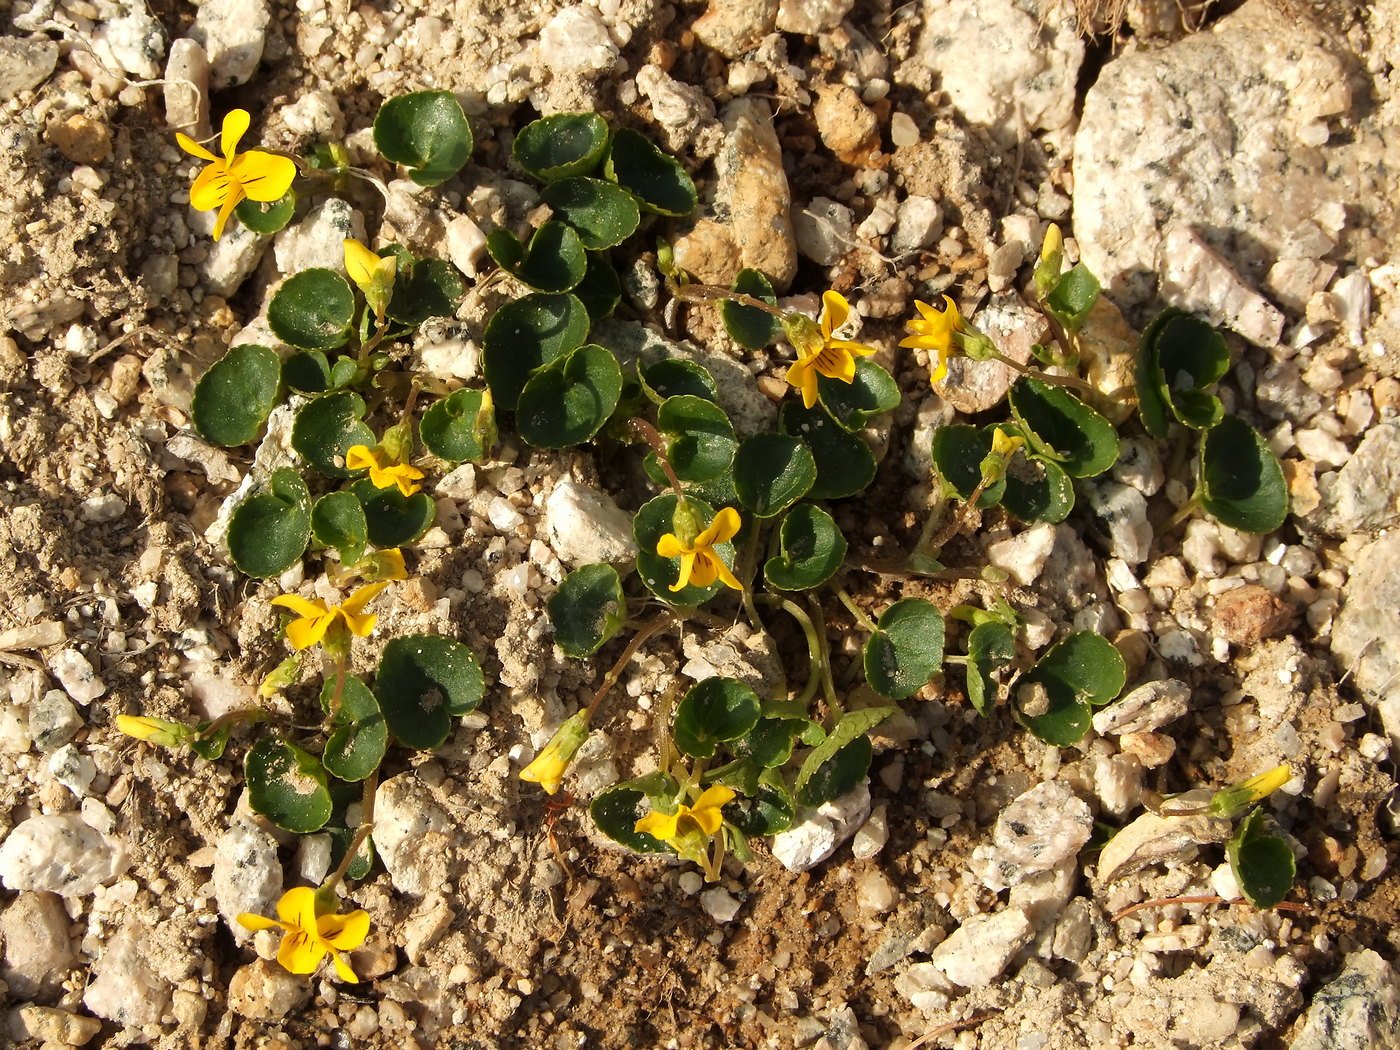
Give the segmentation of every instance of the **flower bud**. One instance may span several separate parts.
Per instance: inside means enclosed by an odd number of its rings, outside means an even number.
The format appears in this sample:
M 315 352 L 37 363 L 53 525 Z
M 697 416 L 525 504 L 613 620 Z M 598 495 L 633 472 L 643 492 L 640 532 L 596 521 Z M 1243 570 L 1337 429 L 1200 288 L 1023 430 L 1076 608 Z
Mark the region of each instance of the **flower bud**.
M 565 720 L 545 747 L 519 775 L 522 780 L 538 783 L 548 794 L 553 795 L 558 791 L 564 776 L 574 756 L 589 735 L 586 711 L 579 711 Z

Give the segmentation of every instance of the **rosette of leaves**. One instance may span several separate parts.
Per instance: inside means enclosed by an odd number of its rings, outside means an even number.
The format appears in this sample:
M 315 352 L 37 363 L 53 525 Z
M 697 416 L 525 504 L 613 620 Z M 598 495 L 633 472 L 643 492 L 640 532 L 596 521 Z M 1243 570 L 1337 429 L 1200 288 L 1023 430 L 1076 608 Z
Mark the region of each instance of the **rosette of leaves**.
M 1076 632 L 1056 643 L 1028 670 L 1016 679 L 1012 686 L 1013 711 L 1017 719 L 1039 738 L 1049 744 L 1065 747 L 1074 745 L 1083 738 L 1091 723 L 1093 708 L 1107 704 L 1117 698 L 1126 681 L 1126 667 L 1122 657 L 1112 643 L 1092 632 Z

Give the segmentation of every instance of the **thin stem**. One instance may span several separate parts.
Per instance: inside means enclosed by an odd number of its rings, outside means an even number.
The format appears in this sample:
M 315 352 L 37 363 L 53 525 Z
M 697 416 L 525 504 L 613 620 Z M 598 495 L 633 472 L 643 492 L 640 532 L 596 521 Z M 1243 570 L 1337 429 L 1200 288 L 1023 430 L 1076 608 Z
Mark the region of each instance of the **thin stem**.
M 814 625 L 811 619 L 802 608 L 790 599 L 780 599 L 779 606 L 796 619 L 806 638 L 810 655 L 810 667 L 807 681 L 801 694 L 796 700 L 804 705 L 808 704 L 815 695 L 821 681 L 821 670 L 823 651 Z
M 619 658 L 606 674 L 594 694 L 585 710 L 584 719 L 586 724 L 590 722 L 598 706 L 615 684 L 626 666 L 643 643 L 654 634 L 676 621 L 676 615 L 668 610 L 654 618 L 642 627 L 628 642 Z
M 681 284 L 668 282 L 671 293 L 676 298 L 688 302 L 709 304 L 722 300 L 727 300 L 765 312 L 780 319 L 786 317 L 786 312 L 758 298 L 718 286 L 691 283 Z
M 639 417 L 633 417 L 628 422 L 628 427 L 651 447 L 678 498 L 685 499 L 681 484 L 669 461 L 666 445 L 659 431 L 648 421 Z
M 876 623 L 862 610 L 856 605 L 848 593 L 841 587 L 833 583 L 831 587 L 836 596 L 866 630 L 871 633 L 876 633 L 879 629 Z
M 977 503 L 989 482 L 985 475 L 980 478 L 978 483 L 969 497 L 959 508 L 952 520 L 928 545 L 933 549 L 941 549 L 953 536 L 957 534 L 975 509 Z
M 323 891 L 327 890 L 333 892 L 343 879 L 360 848 L 373 829 L 375 803 L 377 792 L 379 770 L 377 766 L 365 781 L 362 789 L 361 818 L 359 828 L 336 869 L 321 887 Z
M 820 604 L 814 594 L 809 593 L 807 598 L 816 632 L 820 653 L 820 666 L 823 690 L 832 719 L 833 724 L 843 716 L 843 708 L 837 697 L 832 675 L 830 656 L 826 635 L 825 625 Z
M 334 724 L 338 715 L 342 701 L 346 671 L 346 656 L 343 651 L 336 654 L 336 660 L 333 670 L 335 677 L 335 686 L 329 706 L 328 717 L 330 724 Z
M 1172 531 L 1181 525 L 1202 506 L 1199 492 L 1197 492 L 1163 524 L 1158 534 L 1159 536 Z
M 992 359 L 1000 362 L 1022 375 L 1031 376 L 1051 384 L 1075 389 L 1087 393 L 1095 393 L 1094 388 L 1087 382 L 1077 377 L 1055 375 L 1023 364 L 993 349 L 990 355 Z

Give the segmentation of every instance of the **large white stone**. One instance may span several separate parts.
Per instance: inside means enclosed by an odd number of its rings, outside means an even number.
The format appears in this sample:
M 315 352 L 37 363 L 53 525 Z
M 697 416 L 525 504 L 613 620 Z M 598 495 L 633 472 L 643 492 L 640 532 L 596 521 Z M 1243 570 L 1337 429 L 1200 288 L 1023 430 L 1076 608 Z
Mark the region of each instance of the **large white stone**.
M 806 871 L 828 857 L 860 828 L 870 812 L 871 800 L 867 779 L 846 795 L 824 804 L 791 828 L 774 836 L 771 849 L 774 857 L 792 872 Z
M 396 889 L 403 893 L 422 895 L 436 891 L 447 876 L 451 824 L 446 814 L 431 798 L 428 788 L 412 773 L 403 773 L 381 784 L 377 792 L 373 836 L 376 849 Z
M 262 57 L 270 15 L 267 0 L 207 0 L 199 8 L 189 35 L 203 46 L 208 55 L 214 87 L 224 88 L 246 83 L 257 69 Z
M 172 989 L 156 970 L 148 952 L 148 931 L 134 919 L 109 940 L 92 969 L 94 978 L 84 992 L 83 1003 L 94 1015 L 130 1027 L 158 1023 L 169 1003 Z
M 88 825 L 75 813 L 33 815 L 13 829 L 0 845 L 0 881 L 10 890 L 42 890 L 68 897 L 81 897 L 92 893 L 127 870 L 130 862 L 124 843 L 106 837 Z
M 631 529 L 631 520 L 607 494 L 575 482 L 563 481 L 556 486 L 546 501 L 545 514 L 551 545 L 561 561 L 574 567 L 594 563 L 624 564 L 635 558 L 637 552 Z
M 1016 953 L 1029 942 L 1034 932 L 1033 924 L 1020 908 L 1010 908 L 993 914 L 972 916 L 932 952 L 931 961 L 948 979 L 965 988 L 983 988 L 1000 976 Z
M 220 913 L 238 944 L 252 941 L 253 933 L 237 922 L 237 916 L 243 912 L 273 917 L 283 886 L 283 871 L 277 852 L 277 841 L 249 818 L 234 822 L 218 839 L 212 874 L 214 895 Z
M 585 4 L 579 4 L 559 11 L 541 31 L 539 41 L 539 57 L 543 64 L 556 76 L 599 74 L 611 69 L 620 54 L 598 9 Z

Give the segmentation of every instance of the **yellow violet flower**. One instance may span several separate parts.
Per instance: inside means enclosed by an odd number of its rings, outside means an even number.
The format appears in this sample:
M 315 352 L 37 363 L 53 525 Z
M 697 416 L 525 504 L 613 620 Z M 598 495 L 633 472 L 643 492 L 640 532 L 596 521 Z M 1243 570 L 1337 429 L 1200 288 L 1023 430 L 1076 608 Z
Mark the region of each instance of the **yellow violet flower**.
M 729 542 L 741 528 L 741 516 L 732 508 L 723 508 L 715 517 L 709 526 L 695 537 L 693 544 L 687 544 L 673 533 L 664 534 L 657 543 L 656 552 L 662 558 L 681 558 L 681 564 L 677 582 L 669 587 L 672 592 L 679 591 L 689 584 L 699 587 L 708 587 L 718 579 L 732 589 L 743 590 L 742 585 L 713 549 L 715 544 Z
M 376 614 L 363 614 L 362 609 L 388 585 L 387 580 L 358 588 L 345 602 L 329 607 L 319 600 L 313 601 L 292 594 L 282 595 L 272 600 L 271 604 L 291 609 L 299 617 L 287 625 L 287 638 L 294 649 L 301 650 L 319 643 L 339 620 L 354 636 L 365 637 L 371 633 L 377 620 Z
M 816 404 L 818 396 L 817 374 L 851 383 L 855 374 L 855 356 L 874 354 L 874 348 L 858 342 L 833 338 L 832 333 L 844 325 L 850 314 L 850 308 L 845 298 L 835 291 L 827 290 L 822 297 L 823 306 L 816 327 L 802 318 L 784 325 L 787 336 L 799 353 L 799 360 L 788 369 L 787 382 L 801 392 L 804 405 L 808 410 Z
M 343 243 L 346 269 L 350 279 L 362 292 L 376 317 L 382 321 L 389 302 L 396 274 L 397 259 L 393 256 L 382 257 L 355 239 L 345 239 Z
M 217 157 L 203 146 L 181 133 L 177 133 L 177 141 L 184 151 L 209 163 L 194 180 L 190 193 L 190 206 L 201 211 L 219 209 L 212 238 L 218 241 L 234 208 L 245 199 L 261 202 L 273 202 L 285 195 L 297 173 L 296 164 L 290 159 L 260 150 L 250 150 L 242 154 L 237 153 L 236 146 L 250 126 L 250 115 L 245 109 L 234 109 L 225 116 L 219 141 L 224 157 Z
M 550 795 L 556 794 L 574 756 L 589 734 L 586 712 L 580 711 L 565 720 L 545 747 L 519 775 L 522 780 L 537 783 Z
M 424 477 L 423 472 L 408 464 L 388 462 L 382 463 L 376 453 L 364 445 L 354 445 L 347 450 L 345 464 L 346 470 L 368 469 L 371 481 L 379 489 L 397 486 L 402 495 L 407 497 L 417 493 L 420 489 L 416 482 Z
M 249 913 L 238 914 L 237 922 L 254 931 L 279 927 L 285 931 L 278 953 L 278 962 L 292 974 L 309 974 L 315 972 L 327 954 L 331 954 L 338 977 L 347 982 L 358 983 L 358 978 L 341 954 L 359 947 L 366 939 L 371 923 L 368 913 L 359 909 L 343 915 L 319 912 L 316 890 L 310 887 L 296 887 L 285 892 L 277 904 L 278 920 Z
M 196 734 L 190 727 L 176 722 L 145 716 L 117 715 L 116 724 L 119 731 L 136 739 L 163 746 L 180 746 Z
M 1025 444 L 1025 439 L 1022 435 L 1010 434 L 998 427 L 993 431 L 992 440 L 992 452 L 1008 460 L 1020 448 Z
M 1236 784 L 1219 790 L 1211 798 L 1208 809 L 1212 815 L 1233 818 L 1249 807 L 1263 800 L 1290 781 L 1293 776 L 1290 766 L 1285 763 Z
M 950 297 L 944 296 L 945 308 L 940 311 L 921 301 L 915 299 L 915 306 L 922 317 L 906 322 L 906 330 L 911 334 L 900 342 L 899 346 L 926 350 L 935 356 L 936 363 L 932 369 L 931 378 L 934 383 L 942 380 L 947 375 L 947 361 L 952 351 L 954 334 L 967 332 L 967 326 L 956 305 Z
M 682 854 L 697 852 L 704 842 L 718 833 L 723 823 L 722 807 L 737 796 L 729 787 L 714 785 L 704 791 L 693 807 L 682 803 L 678 805 L 675 814 L 666 814 L 653 810 L 634 824 L 634 832 L 647 834 L 670 845 Z

